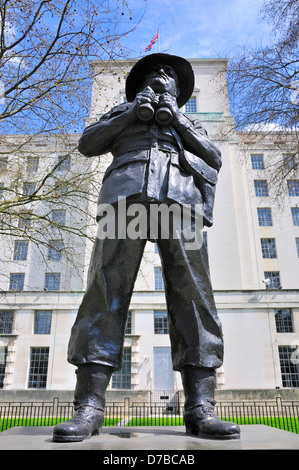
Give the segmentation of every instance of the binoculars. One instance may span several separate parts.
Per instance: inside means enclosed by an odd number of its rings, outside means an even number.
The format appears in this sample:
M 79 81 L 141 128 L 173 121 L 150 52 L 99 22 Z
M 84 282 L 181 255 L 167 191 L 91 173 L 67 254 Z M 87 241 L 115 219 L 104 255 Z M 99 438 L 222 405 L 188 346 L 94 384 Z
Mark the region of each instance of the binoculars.
M 137 115 L 140 120 L 144 121 L 148 121 L 154 117 L 155 115 L 155 119 L 159 124 L 163 125 L 167 125 L 171 123 L 173 119 L 173 117 L 171 111 L 166 107 L 158 107 L 158 102 L 155 102 L 153 107 L 153 105 L 149 103 L 145 103 L 140 105 L 137 110 Z M 156 107 L 156 112 L 155 110 L 154 106 Z

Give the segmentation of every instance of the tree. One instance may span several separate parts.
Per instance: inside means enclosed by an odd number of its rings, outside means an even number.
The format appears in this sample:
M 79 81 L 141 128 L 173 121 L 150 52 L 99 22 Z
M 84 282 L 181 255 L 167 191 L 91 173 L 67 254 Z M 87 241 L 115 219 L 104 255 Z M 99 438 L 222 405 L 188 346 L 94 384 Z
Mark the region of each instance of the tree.
M 269 21 L 273 28 L 273 35 L 272 44 L 259 47 L 245 47 L 240 54 L 229 61 L 227 72 L 228 84 L 232 113 L 235 118 L 236 129 L 243 132 L 250 131 L 253 139 L 261 138 L 268 133 L 276 134 L 276 141 L 283 142 L 280 150 L 287 152 L 294 163 L 291 169 L 293 173 L 299 166 L 299 142 L 298 138 L 299 118 L 299 56 L 298 52 L 299 30 L 299 0 L 265 0 L 261 14 L 264 20 Z M 271 163 L 271 177 L 277 186 L 277 192 L 283 192 L 282 186 L 286 176 L 286 165 L 280 157 L 275 164 Z
M 278 40 L 278 44 L 281 49 L 295 49 L 298 47 L 299 29 L 299 5 L 298 0 L 266 0 L 261 13 L 263 17 L 273 25 L 273 32 Z
M 45 133 L 51 132 L 68 133 L 81 128 L 88 111 L 92 74 L 89 65 L 91 59 L 101 60 L 123 58 L 128 54 L 121 45 L 121 38 L 136 27 L 138 23 L 132 26 L 133 14 L 125 0 L 17 0 L 2 0 L 0 4 L 0 72 L 3 92 L 0 122 L 2 127 L 1 133 Z
M 0 177 L 0 235 L 10 244 L 17 240 L 28 240 L 41 250 L 42 245 L 49 246 L 49 238 L 67 238 L 72 234 L 78 242 L 91 234 L 89 229 L 94 223 L 94 213 L 90 214 L 90 202 L 95 203 L 99 187 L 99 160 L 82 157 L 77 150 L 78 133 L 83 130 L 89 111 L 93 74 L 90 62 L 95 59 L 106 67 L 117 59 L 125 59 L 129 53 L 122 45 L 121 39 L 138 26 L 140 20 L 133 19 L 133 14 L 126 0 L 0 0 L 0 7 Z M 65 209 L 74 216 L 68 221 L 53 218 L 53 211 Z M 75 250 L 74 243 L 70 241 L 68 247 L 64 243 L 64 252 L 71 257 Z M 59 232 L 53 235 L 49 233 L 54 227 Z

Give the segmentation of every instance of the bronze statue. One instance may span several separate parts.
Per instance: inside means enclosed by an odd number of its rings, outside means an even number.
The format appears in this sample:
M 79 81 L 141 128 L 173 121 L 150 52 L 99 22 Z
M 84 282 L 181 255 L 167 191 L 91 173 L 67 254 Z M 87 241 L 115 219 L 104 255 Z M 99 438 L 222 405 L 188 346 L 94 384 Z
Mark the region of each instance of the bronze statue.
M 77 380 L 74 399 L 75 414 L 71 420 L 54 427 L 54 440 L 58 442 L 79 441 L 98 433 L 104 420 L 105 392 L 113 371 L 121 369 L 124 334 L 128 310 L 136 278 L 147 239 L 157 243 L 162 262 L 172 355 L 173 369 L 181 373 L 185 397 L 184 418 L 187 433 L 210 438 L 231 439 L 240 437 L 240 430 L 236 424 L 220 420 L 214 411 L 215 369 L 223 364 L 223 342 L 221 325 L 216 310 L 209 272 L 207 251 L 204 245 L 197 249 L 187 250 L 182 236 L 162 237 L 161 230 L 153 240 L 150 234 L 133 240 L 129 236 L 99 237 L 95 242 L 89 268 L 87 288 L 72 329 L 68 352 L 68 361 L 76 366 Z M 138 203 L 148 211 L 151 205 L 163 203 L 169 206 L 174 202 L 180 207 L 187 205 L 203 207 L 203 225 L 211 226 L 216 181 L 221 165 L 221 153 L 209 139 L 205 130 L 198 120 L 192 120 L 179 110 L 191 97 L 194 87 L 194 75 L 190 63 L 181 57 L 158 53 L 144 57 L 134 65 L 126 80 L 127 102 L 115 107 L 97 122 L 86 128 L 79 142 L 79 151 L 89 158 L 110 152 L 114 157 L 104 176 L 99 198 L 99 207 L 106 204 L 115 207 L 117 224 L 120 197 L 126 201 L 126 208 Z M 98 212 L 98 222 L 102 218 Z

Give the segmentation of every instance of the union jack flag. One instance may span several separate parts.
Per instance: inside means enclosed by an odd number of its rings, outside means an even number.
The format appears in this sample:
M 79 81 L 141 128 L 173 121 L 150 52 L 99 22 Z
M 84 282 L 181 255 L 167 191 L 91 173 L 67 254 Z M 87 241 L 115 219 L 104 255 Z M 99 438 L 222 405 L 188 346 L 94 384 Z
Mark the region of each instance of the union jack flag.
M 159 29 L 156 34 L 152 40 L 149 46 L 146 47 L 145 52 L 148 52 L 157 41 L 159 37 Z

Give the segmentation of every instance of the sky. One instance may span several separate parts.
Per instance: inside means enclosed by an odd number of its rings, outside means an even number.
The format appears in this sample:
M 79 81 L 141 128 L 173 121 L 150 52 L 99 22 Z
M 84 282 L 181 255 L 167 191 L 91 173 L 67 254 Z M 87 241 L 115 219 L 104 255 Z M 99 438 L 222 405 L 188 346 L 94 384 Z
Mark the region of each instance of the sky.
M 238 54 L 244 45 L 257 45 L 266 44 L 270 39 L 271 28 L 259 14 L 264 0 L 128 0 L 129 7 L 133 9 L 133 20 L 139 18 L 145 8 L 145 12 L 138 29 L 130 34 L 123 42 L 125 46 L 131 49 L 131 58 L 146 54 L 145 50 L 159 28 L 159 43 L 154 44 L 150 52 L 164 52 L 182 56 L 186 58 L 200 58 L 229 57 Z
M 115 28 L 120 31 L 126 31 L 135 24 L 141 18 L 139 27 L 120 40 L 128 54 L 120 56 L 137 59 L 150 53 L 161 52 L 177 55 L 187 58 L 230 58 L 236 56 L 244 46 L 266 44 L 271 41 L 271 27 L 259 14 L 265 0 L 126 0 L 129 8 L 120 7 L 121 0 L 107 0 L 107 4 L 113 5 L 118 8 L 122 8 L 124 15 L 120 17 L 124 20 L 120 25 L 117 21 Z M 155 43 L 149 53 L 144 51 L 159 29 L 159 42 Z M 0 79 L 0 111 L 4 101 L 1 95 L 4 89 Z

